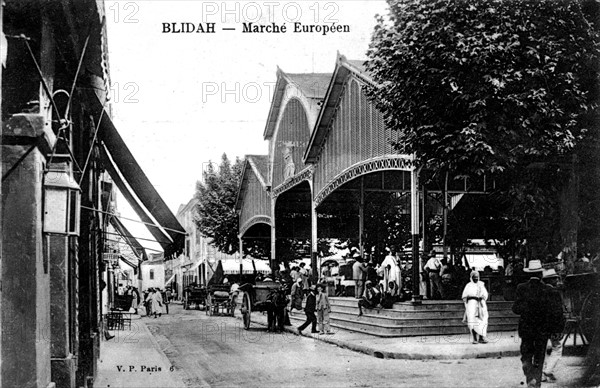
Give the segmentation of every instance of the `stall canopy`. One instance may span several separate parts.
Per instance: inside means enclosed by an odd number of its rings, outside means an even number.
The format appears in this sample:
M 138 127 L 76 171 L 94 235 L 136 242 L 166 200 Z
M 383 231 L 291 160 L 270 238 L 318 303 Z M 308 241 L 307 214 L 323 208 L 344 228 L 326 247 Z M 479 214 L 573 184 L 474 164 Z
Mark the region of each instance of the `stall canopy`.
M 218 261 L 214 272 L 208 282 L 209 285 L 214 284 L 221 284 L 226 276 L 227 275 L 239 275 L 241 270 L 243 275 L 251 275 L 260 273 L 265 274 L 270 274 L 271 270 L 266 260 L 257 260 L 245 258 L 241 261 L 239 259 L 221 260 Z
M 244 258 L 242 261 L 242 274 L 253 274 L 255 273 L 270 274 L 271 270 L 267 262 L 263 260 L 256 260 Z M 240 260 L 220 260 L 223 270 L 223 274 L 240 274 Z
M 94 91 L 88 91 L 93 110 L 97 119 L 101 116 L 98 134 L 100 145 L 99 149 L 102 163 L 121 192 L 140 218 L 146 225 L 153 237 L 163 247 L 165 259 L 172 259 L 183 251 L 186 232 L 156 190 L 138 164 L 120 135 Z
M 487 266 L 495 270 L 497 270 L 499 266 L 504 266 L 504 262 L 502 258 L 498 257 L 495 253 L 487 253 L 469 253 L 465 254 L 465 259 L 469 268 L 474 268 L 481 271 Z
M 133 237 L 126 227 L 122 224 L 120 220 L 115 216 L 110 216 L 110 222 L 117 232 L 124 240 L 129 246 L 138 259 L 140 259 L 144 261 L 148 260 L 147 254 L 142 246 L 135 237 Z

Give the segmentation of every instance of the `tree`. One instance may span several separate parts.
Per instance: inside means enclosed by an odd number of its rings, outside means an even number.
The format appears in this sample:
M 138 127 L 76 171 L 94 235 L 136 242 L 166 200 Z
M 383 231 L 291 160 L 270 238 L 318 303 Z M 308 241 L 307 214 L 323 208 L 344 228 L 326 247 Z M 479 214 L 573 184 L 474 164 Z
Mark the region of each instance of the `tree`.
M 598 84 L 597 62 L 600 56 L 600 40 L 596 24 L 597 6 L 591 1 L 569 0 L 512 1 L 494 0 L 452 1 L 389 0 L 390 14 L 378 18 L 368 55 L 367 68 L 375 82 L 367 88 L 367 93 L 382 113 L 387 125 L 398 132 L 398 139 L 393 145 L 402 153 L 416 155 L 416 164 L 441 175 L 447 172 L 452 176 L 476 178 L 485 175 L 506 183 L 500 197 L 516 234 L 522 238 L 537 237 L 549 240 L 553 235 L 534 236 L 541 226 L 552 227 L 551 222 L 574 210 L 573 203 L 560 202 L 559 195 L 576 186 L 573 171 L 578 168 L 573 157 L 589 144 L 596 144 L 597 131 L 591 119 L 597 110 Z M 571 230 L 578 222 L 568 222 Z M 562 215 L 557 215 L 557 206 L 561 207 Z
M 395 145 L 403 153 L 416 155 L 418 164 L 434 170 L 450 171 L 466 175 L 479 175 L 499 172 L 522 165 L 540 157 L 567 155 L 586 134 L 583 117 L 596 107 L 592 91 L 597 81 L 596 68 L 599 56 L 599 38 L 581 10 L 579 1 L 510 1 L 494 0 L 450 1 L 388 0 L 390 12 L 389 18 L 379 17 L 368 53 L 367 67 L 377 84 L 368 88 L 368 93 L 382 112 L 388 125 L 400 133 Z
M 235 204 L 240 182 L 243 163 L 238 157 L 233 165 L 224 153 L 217 171 L 210 162 L 207 170 L 203 172 L 203 182 L 197 182 L 196 197 L 198 199 L 196 224 L 201 234 L 206 237 L 212 239 L 211 243 L 221 252 L 229 254 L 237 252 L 239 248 L 237 235 L 238 231 L 238 216 L 235 210 Z

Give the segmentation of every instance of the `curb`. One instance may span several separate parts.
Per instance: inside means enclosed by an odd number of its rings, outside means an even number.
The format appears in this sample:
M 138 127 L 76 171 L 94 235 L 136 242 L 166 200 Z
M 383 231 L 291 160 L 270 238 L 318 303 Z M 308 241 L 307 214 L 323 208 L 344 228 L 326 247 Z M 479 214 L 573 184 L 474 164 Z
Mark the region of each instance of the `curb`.
M 299 334 L 297 329 L 293 326 L 287 326 L 283 328 L 285 331 L 302 337 L 311 338 L 343 348 L 360 353 L 366 354 L 377 358 L 386 359 L 423 360 L 446 360 L 469 359 L 496 358 L 519 356 L 521 350 L 508 350 L 490 351 L 478 353 L 471 352 L 464 354 L 429 354 L 413 352 L 410 353 L 393 351 L 381 350 L 371 347 L 359 344 L 351 343 L 347 341 L 338 340 L 329 336 L 314 336 L 309 333 L 303 334 Z M 254 321 L 250 322 L 267 327 L 265 323 Z M 239 316 L 236 316 L 237 319 L 243 319 Z
M 159 354 L 162 359 L 167 365 L 172 366 L 172 363 L 164 353 L 161 348 L 153 334 L 150 331 L 146 323 L 140 320 L 140 326 L 143 326 L 146 333 L 149 337 L 151 341 L 153 347 Z

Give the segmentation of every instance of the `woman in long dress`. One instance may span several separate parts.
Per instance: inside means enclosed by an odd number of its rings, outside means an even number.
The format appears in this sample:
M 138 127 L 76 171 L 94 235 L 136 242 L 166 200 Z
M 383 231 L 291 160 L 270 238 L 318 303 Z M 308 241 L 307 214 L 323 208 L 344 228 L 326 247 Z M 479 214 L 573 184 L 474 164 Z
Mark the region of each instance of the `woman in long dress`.
M 487 343 L 488 311 L 486 301 L 488 298 L 488 293 L 483 282 L 479 281 L 479 273 L 476 271 L 472 271 L 470 276 L 471 280 L 465 287 L 462 296 L 465 306 L 465 313 L 463 321 L 467 323 L 470 332 L 473 338 L 473 344 L 482 343 Z

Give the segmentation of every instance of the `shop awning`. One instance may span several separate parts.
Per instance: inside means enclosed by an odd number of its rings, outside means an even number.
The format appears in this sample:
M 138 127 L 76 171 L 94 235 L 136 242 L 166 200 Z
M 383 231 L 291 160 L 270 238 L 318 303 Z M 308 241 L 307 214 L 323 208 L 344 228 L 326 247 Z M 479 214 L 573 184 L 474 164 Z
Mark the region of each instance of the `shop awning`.
M 110 216 L 110 222 L 120 236 L 122 237 L 132 250 L 135 255 L 140 259 L 144 261 L 148 260 L 147 255 L 143 247 L 136 238 L 132 236 L 128 230 L 116 216 Z
M 135 273 L 137 274 L 138 265 L 133 263 L 122 255 L 120 255 L 119 259 L 121 260 L 129 266 L 133 268 Z
M 192 271 L 196 270 L 201 264 L 202 263 L 201 260 L 198 260 L 198 261 L 192 264 L 189 268 L 185 267 L 183 268 L 184 270 L 184 276 Z M 187 265 L 189 265 L 188 263 Z
M 173 274 L 164 284 L 164 287 L 166 287 L 170 285 L 170 284 L 174 279 L 176 275 L 177 274 Z
M 146 225 L 153 237 L 163 247 L 165 259 L 174 258 L 184 250 L 186 232 L 151 183 L 133 156 L 114 125 L 107 112 L 103 112 L 97 136 L 101 143 L 100 150 L 101 158 L 104 166 L 119 189 L 140 218 Z M 93 110 L 98 118 L 104 109 L 94 91 L 88 91 Z

